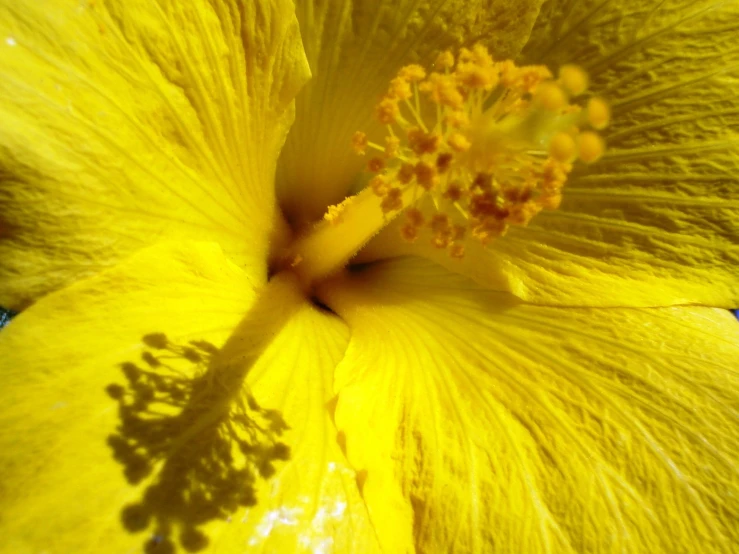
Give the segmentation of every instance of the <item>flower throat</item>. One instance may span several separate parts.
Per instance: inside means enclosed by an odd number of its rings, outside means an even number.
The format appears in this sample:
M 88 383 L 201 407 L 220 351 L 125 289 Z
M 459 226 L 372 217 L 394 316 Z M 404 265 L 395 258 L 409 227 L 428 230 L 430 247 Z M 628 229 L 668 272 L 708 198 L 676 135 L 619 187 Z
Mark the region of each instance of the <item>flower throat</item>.
M 456 258 L 464 257 L 466 240 L 477 240 L 484 245 L 505 234 L 511 225 L 525 225 L 542 210 L 554 210 L 560 205 L 563 187 L 575 162 L 592 163 L 602 156 L 606 146 L 597 132 L 607 126 L 610 114 L 606 102 L 596 97 L 587 98 L 588 77 L 582 69 L 568 64 L 560 68 L 557 80 L 545 66 L 517 66 L 509 60 L 495 62 L 484 46 L 476 45 L 471 49 L 462 48 L 456 58 L 449 50 L 438 55 L 431 74 L 418 64 L 402 67 L 375 108 L 376 119 L 388 129 L 383 143 L 373 142 L 360 130 L 353 135 L 352 147 L 359 156 L 373 152 L 366 165 L 371 175 L 367 188 L 327 210 L 323 221 L 293 245 L 287 262 L 304 282 L 311 282 L 336 272 L 373 236 L 403 213 L 403 218 L 396 223 L 403 241 L 426 240 Z

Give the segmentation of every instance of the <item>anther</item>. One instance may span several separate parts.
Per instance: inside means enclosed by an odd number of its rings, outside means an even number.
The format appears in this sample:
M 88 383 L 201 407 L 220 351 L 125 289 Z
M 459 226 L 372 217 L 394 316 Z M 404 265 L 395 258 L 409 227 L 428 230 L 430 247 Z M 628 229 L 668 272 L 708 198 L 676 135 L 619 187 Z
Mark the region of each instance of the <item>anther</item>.
M 396 178 L 399 183 L 406 185 L 410 183 L 413 179 L 415 175 L 415 168 L 412 164 L 408 163 L 403 163 L 397 173 Z
M 462 198 L 463 194 L 463 190 L 459 183 L 454 182 L 448 185 L 443 197 L 452 202 L 458 202 Z
M 431 165 L 422 161 L 416 164 L 415 169 L 415 175 L 417 181 L 421 187 L 428 191 L 434 187 L 439 181 L 437 170 Z
M 400 143 L 400 139 L 394 136 L 388 136 L 385 140 L 385 150 L 384 150 L 386 158 L 395 158 L 398 154 Z
M 460 259 L 464 257 L 465 249 L 464 244 L 453 244 L 449 250 L 449 255 L 453 258 Z
M 367 136 L 364 132 L 358 131 L 353 134 L 352 140 L 352 146 L 355 152 L 360 155 L 364 155 L 366 153 L 366 149 L 368 145 L 368 140 Z
M 434 64 L 434 67 L 443 70 L 451 69 L 454 65 L 455 60 L 453 54 L 449 51 L 444 51 L 438 55 Z
M 407 221 L 413 225 L 418 227 L 424 224 L 424 218 L 423 214 L 419 209 L 415 208 L 410 208 L 405 211 Z
M 436 167 L 439 173 L 443 174 L 448 170 L 454 157 L 453 154 L 446 152 L 447 153 L 442 153 L 437 156 L 436 163 Z
M 402 68 L 399 72 L 399 77 L 400 77 L 410 82 L 417 82 L 422 80 L 426 77 L 426 73 L 425 69 L 421 66 L 416 64 L 412 64 Z
M 448 137 L 448 142 L 450 147 L 457 152 L 464 152 L 470 149 L 471 143 L 465 136 L 460 133 L 453 133 Z
M 385 168 L 385 164 L 384 160 L 378 157 L 374 157 L 368 161 L 367 166 L 368 170 L 374 173 L 380 172 Z
M 381 208 L 384 213 L 387 213 L 396 210 L 400 210 L 402 207 L 402 191 L 396 187 L 391 187 L 386 193 L 381 203 Z
M 375 194 L 380 197 L 384 197 L 387 193 L 390 187 L 385 177 L 381 175 L 377 175 L 370 180 L 369 185 Z
M 391 81 L 389 90 L 390 94 L 394 97 L 401 100 L 406 100 L 412 97 L 413 93 L 409 81 L 406 79 L 401 77 L 397 77 Z
M 385 98 L 376 106 L 376 113 L 378 120 L 382 123 L 387 125 L 396 123 L 397 119 L 400 114 L 400 111 L 397 100 L 393 98 Z
M 418 237 L 418 228 L 415 226 L 410 224 L 406 224 L 401 227 L 401 234 L 402 238 L 408 242 L 415 242 Z

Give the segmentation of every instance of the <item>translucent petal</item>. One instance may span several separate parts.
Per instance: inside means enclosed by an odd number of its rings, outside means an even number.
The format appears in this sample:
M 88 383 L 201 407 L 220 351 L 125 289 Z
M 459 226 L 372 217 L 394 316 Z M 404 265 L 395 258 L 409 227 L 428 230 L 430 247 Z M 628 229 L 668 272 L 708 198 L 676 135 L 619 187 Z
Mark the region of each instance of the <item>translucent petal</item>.
M 71 2 L 59 0 L 24 2 L 0 1 L 0 198 L 3 208 L 0 218 L 0 305 L 19 308 L 41 295 L 108 266 L 157 239 L 217 240 L 238 263 L 261 264 L 264 275 L 270 234 L 283 232 L 275 209 L 273 183 L 276 159 L 294 114 L 292 100 L 309 75 L 292 4 L 288 0 L 248 2 L 232 0 L 177 2 L 172 0 L 148 1 Z
M 321 295 L 352 327 L 352 339 L 337 372 L 336 425 L 345 436 L 348 459 L 363 476 L 363 495 L 378 533 L 388 553 L 415 546 L 417 552 L 544 553 L 619 553 L 731 552 L 739 539 L 736 523 L 739 512 L 739 371 L 739 327 L 729 311 L 694 307 L 631 309 L 554 308 L 523 304 L 510 294 L 487 291 L 465 278 L 417 259 L 382 262 L 322 288 Z
M 327 405 L 332 397 L 332 373 L 345 348 L 349 335 L 344 323 L 307 303 L 291 279 L 275 278 L 256 295 L 247 274 L 227 259 L 218 247 L 204 242 L 151 247 L 111 270 L 43 298 L 19 316 L 0 335 L 1 376 L 0 463 L 3 468 L 0 525 L 2 553 L 195 552 L 315 552 L 332 545 L 334 552 L 373 552 L 374 538 L 354 477 L 338 445 Z

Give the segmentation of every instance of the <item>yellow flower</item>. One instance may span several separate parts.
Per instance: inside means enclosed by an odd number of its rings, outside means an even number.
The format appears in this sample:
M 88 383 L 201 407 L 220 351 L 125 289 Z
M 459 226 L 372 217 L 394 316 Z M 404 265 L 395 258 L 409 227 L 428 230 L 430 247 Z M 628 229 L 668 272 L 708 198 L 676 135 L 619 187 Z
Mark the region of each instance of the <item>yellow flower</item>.
M 0 553 L 22 554 L 221 552 L 730 553 L 739 546 L 739 327 L 726 309 L 739 305 L 739 180 L 737 2 L 617 0 L 481 1 L 365 2 L 262 0 L 0 0 L 0 305 L 24 310 L 0 335 L 0 534 Z M 456 155 L 483 160 L 485 139 L 506 147 L 526 143 L 519 133 L 467 133 L 466 99 L 444 72 L 455 66 L 446 49 L 462 46 L 459 82 L 486 90 L 518 86 L 516 110 L 561 109 L 568 96 L 585 95 L 582 113 L 608 145 L 600 160 L 551 175 L 558 196 L 539 208 L 523 202 L 505 236 L 489 222 L 461 238 L 450 220 L 421 203 L 392 219 L 410 201 L 394 179 L 392 160 L 407 147 L 374 121 L 375 106 L 388 91 L 378 115 L 391 122 L 413 105 L 414 83 L 446 106 L 449 126 L 461 131 L 443 138 Z M 538 145 L 560 162 L 576 150 L 589 161 L 601 153 L 598 136 L 566 128 Z M 408 135 L 423 156 L 443 143 L 420 129 Z M 412 169 L 430 191 L 442 181 L 432 165 Z M 381 149 L 372 186 L 363 170 L 373 143 Z M 509 60 L 545 67 L 522 75 Z M 440 203 L 463 197 L 460 186 L 446 191 Z

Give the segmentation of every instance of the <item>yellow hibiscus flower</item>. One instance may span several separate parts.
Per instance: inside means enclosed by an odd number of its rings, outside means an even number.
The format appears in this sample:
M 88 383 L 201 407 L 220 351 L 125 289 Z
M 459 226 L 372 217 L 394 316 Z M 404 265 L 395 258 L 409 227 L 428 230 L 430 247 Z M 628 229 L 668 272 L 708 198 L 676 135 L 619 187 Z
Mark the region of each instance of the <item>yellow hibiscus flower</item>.
M 23 311 L 0 335 L 2 374 L 0 421 L 0 552 L 14 554 L 236 552 L 730 553 L 739 546 L 739 327 L 727 309 L 739 305 L 739 179 L 737 2 L 607 0 L 366 2 L 262 0 L 1 0 L 0 5 L 0 261 L 0 304 Z M 453 237 L 464 253 L 440 235 L 399 238 L 408 197 L 381 207 L 389 192 L 366 188 L 365 158 L 355 154 L 386 134 L 372 110 L 400 69 L 410 64 L 444 67 L 446 48 L 486 46 L 494 59 L 558 68 L 572 63 L 588 73 L 590 96 L 609 99 L 613 123 L 600 132 L 608 148 L 595 164 L 573 163 L 560 202 L 494 237 Z M 589 157 L 578 130 L 556 128 L 567 135 L 556 148 L 553 127 L 536 135 L 554 158 Z M 516 106 L 527 130 L 551 97 L 534 86 Z M 521 136 L 488 120 L 506 153 Z M 564 77 L 546 81 L 553 95 L 576 92 Z M 534 162 L 525 147 L 509 160 L 514 170 Z M 462 136 L 489 149 L 489 132 Z M 417 216 L 434 217 L 428 200 Z

